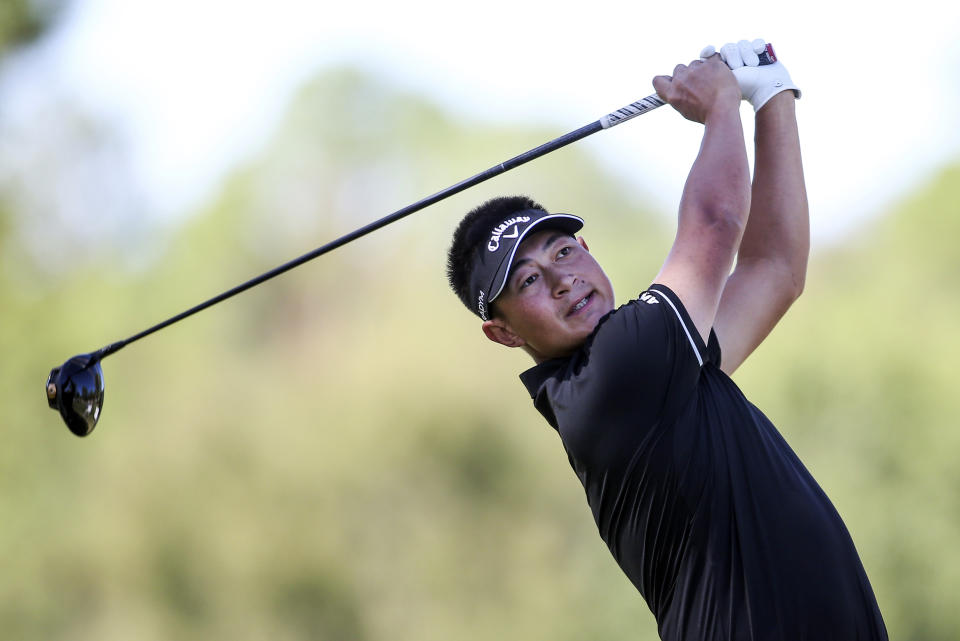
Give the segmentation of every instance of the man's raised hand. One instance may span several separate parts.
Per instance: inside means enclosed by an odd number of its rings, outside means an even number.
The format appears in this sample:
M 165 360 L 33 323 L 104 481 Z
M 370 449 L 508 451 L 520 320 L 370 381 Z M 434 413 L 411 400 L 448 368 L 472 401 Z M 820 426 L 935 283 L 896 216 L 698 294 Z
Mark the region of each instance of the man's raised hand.
M 740 100 L 739 93 L 735 78 L 728 68 L 719 60 L 695 60 L 688 65 L 676 65 L 672 76 L 663 75 L 653 78 L 653 85 L 659 96 L 673 107 L 687 119 L 704 124 L 709 114 L 717 110 L 731 109 L 736 110 Z
M 735 43 L 726 43 L 718 52 L 710 44 L 701 51 L 700 57 L 706 59 L 718 53 L 720 57 L 732 71 L 738 82 L 743 98 L 749 101 L 755 111 L 759 111 L 767 101 L 775 95 L 786 90 L 793 90 L 797 99 L 802 94 L 791 79 L 785 67 L 778 61 L 768 64 L 761 65 L 760 56 L 768 46 L 762 38 L 751 41 L 741 40 Z

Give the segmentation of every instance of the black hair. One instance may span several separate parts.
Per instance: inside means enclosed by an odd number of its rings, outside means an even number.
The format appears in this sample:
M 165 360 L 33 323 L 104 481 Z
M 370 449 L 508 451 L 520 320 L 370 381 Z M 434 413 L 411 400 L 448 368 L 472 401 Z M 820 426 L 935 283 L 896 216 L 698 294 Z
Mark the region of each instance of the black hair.
M 470 311 L 476 313 L 469 288 L 473 255 L 478 244 L 485 239 L 496 224 L 524 210 L 531 209 L 546 211 L 540 204 L 525 196 L 509 196 L 490 199 L 465 215 L 454 232 L 451 246 L 448 252 L 447 265 L 447 277 L 453 291 Z M 495 312 L 490 308 L 491 316 Z

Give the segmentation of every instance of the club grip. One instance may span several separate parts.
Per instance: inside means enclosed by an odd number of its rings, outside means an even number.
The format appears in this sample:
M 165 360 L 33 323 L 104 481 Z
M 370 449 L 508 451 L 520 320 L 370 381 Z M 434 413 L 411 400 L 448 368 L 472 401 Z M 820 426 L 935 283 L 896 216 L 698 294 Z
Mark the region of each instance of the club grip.
M 773 64 L 778 61 L 771 43 L 767 43 L 763 52 L 758 54 L 759 60 L 759 66 L 763 66 Z
M 603 117 L 598 121 L 603 129 L 607 129 L 666 104 L 658 95 L 653 94 L 638 101 L 634 102 Z M 758 54 L 759 66 L 764 66 L 773 64 L 778 61 L 772 44 L 766 43 L 764 50 Z
M 611 113 L 603 117 L 599 121 L 603 129 L 606 129 L 621 123 L 666 104 L 658 95 L 653 94 L 638 101 L 634 102 Z

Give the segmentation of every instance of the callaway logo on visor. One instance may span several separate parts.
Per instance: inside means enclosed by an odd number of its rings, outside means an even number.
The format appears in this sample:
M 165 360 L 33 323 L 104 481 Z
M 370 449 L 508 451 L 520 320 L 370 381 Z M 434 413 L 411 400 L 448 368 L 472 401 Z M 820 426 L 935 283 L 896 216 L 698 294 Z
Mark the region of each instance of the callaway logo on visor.
M 519 227 L 517 223 L 525 223 L 530 221 L 530 216 L 519 216 L 521 217 L 510 218 L 499 225 L 493 230 L 490 241 L 487 246 L 488 251 L 493 252 L 497 251 L 500 246 L 500 238 L 511 239 L 519 237 Z M 509 228 L 509 232 L 505 231 Z

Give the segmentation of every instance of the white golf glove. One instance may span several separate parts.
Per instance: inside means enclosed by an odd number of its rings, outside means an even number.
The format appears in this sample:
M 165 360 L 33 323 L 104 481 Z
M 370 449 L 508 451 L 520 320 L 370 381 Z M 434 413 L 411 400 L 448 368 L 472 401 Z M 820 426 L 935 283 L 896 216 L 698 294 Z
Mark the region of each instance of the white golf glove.
M 736 43 L 727 43 L 719 51 L 721 58 L 732 70 L 740 88 L 744 100 L 748 100 L 756 112 L 773 96 L 785 90 L 793 90 L 797 99 L 801 97 L 801 92 L 792 81 L 786 69 L 779 61 L 761 66 L 759 54 L 763 53 L 767 46 L 764 40 L 757 39 L 752 41 L 742 40 Z M 717 52 L 711 44 L 701 51 L 700 57 L 705 59 Z

